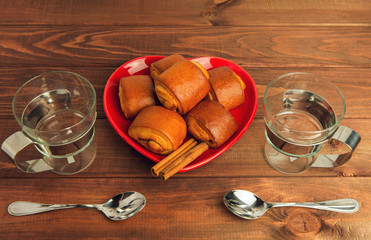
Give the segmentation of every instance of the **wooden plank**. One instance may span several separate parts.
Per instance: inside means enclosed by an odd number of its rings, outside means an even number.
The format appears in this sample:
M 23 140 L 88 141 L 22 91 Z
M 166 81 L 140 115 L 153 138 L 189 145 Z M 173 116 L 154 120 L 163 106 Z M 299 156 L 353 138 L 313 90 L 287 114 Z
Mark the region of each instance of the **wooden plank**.
M 323 67 L 370 67 L 371 48 L 368 46 L 371 39 L 370 27 L 303 27 L 299 29 L 295 27 L 219 27 L 215 28 L 201 27 L 159 27 L 155 29 L 148 27 L 143 27 L 89 26 L 2 26 L 0 30 L 0 67 L 13 66 L 22 67 L 29 66 L 58 67 L 89 66 L 112 67 L 134 58 L 149 55 L 168 55 L 178 53 L 187 57 L 210 56 L 216 56 L 228 59 L 237 63 L 244 67 L 310 67 L 314 68 Z
M 97 156 L 95 162 L 83 172 L 72 176 L 60 176 L 52 173 L 26 174 L 16 169 L 4 152 L 0 151 L 0 202 L 1 209 L 0 239 L 107 239 L 245 239 L 251 237 L 255 239 L 371 239 L 370 217 L 371 209 L 366 201 L 371 197 L 370 166 L 371 104 L 370 62 L 371 18 L 371 1 L 365 0 L 348 1 L 304 0 L 254 0 L 244 1 L 222 0 L 152 1 L 88 0 L 46 1 L 0 0 L 0 142 L 19 129 L 11 113 L 12 98 L 19 86 L 34 75 L 50 70 L 70 70 L 87 77 L 96 88 L 98 119 L 96 124 Z M 104 113 L 102 100 L 105 83 L 113 71 L 124 62 L 144 55 L 167 55 L 176 53 L 187 57 L 216 56 L 231 60 L 243 67 L 255 80 L 259 95 L 259 106 L 255 119 L 247 131 L 236 144 L 215 160 L 195 170 L 177 174 L 166 182 L 151 176 L 150 168 L 154 163 L 141 155 L 124 142 L 111 126 Z M 327 169 L 311 169 L 304 173 L 291 176 L 277 172 L 265 162 L 262 151 L 265 143 L 262 97 L 267 84 L 278 75 L 296 71 L 306 71 L 318 73 L 332 80 L 344 94 L 347 104 L 347 112 L 342 123 L 360 133 L 362 140 L 351 160 L 342 167 Z M 351 197 L 360 201 L 361 209 L 354 215 L 299 208 L 273 208 L 259 220 L 249 221 L 238 218 L 227 210 L 222 202 L 223 194 L 232 189 L 246 189 L 254 192 L 267 201 L 283 202 L 312 201 Z M 147 197 L 147 205 L 140 214 L 121 222 L 112 222 L 97 211 L 89 209 L 71 209 L 24 217 L 12 217 L 6 211 L 8 204 L 16 200 L 21 200 L 50 203 L 102 203 L 120 191 L 139 191 Z M 31 155 L 37 150 L 29 145 L 25 155 Z
M 255 118 L 263 118 L 263 97 L 266 86 L 275 78 L 285 73 L 301 71 L 307 72 L 308 71 L 321 75 L 330 80 L 340 89 L 344 96 L 347 106 L 345 118 L 371 118 L 371 104 L 367 104 L 371 101 L 371 82 L 367 79 L 371 78 L 371 68 L 309 68 L 283 67 L 261 68 L 248 65 L 242 66 L 251 76 L 254 80 L 257 87 L 259 99 L 259 105 Z M 85 67 L 27 67 L 0 67 L 0 87 L 0 118 L 13 119 L 11 108 L 13 97 L 20 86 L 29 79 L 44 72 L 54 70 L 63 70 L 72 71 L 86 77 L 94 85 L 97 95 L 97 109 L 99 118 L 105 118 L 103 106 L 103 95 L 105 84 L 109 77 L 114 71 L 118 67 L 127 60 L 124 60 L 113 67 L 97 67 L 93 68 Z
M 57 25 L 106 25 L 159 26 L 166 25 L 179 26 L 190 25 L 237 26 L 276 25 L 280 26 L 295 25 L 313 25 L 317 26 L 326 25 L 371 25 L 370 13 L 371 7 L 370 1 L 364 0 L 351 1 L 341 0 L 337 1 L 315 0 L 307 0 L 303 1 L 287 0 L 283 1 L 267 0 L 234 1 L 230 0 L 190 0 L 184 1 L 180 0 L 172 1 L 128 1 L 112 0 L 106 1 L 100 0 L 92 2 L 71 0 L 67 1 L 25 1 L 21 0 L 9 1 L 2 0 L 0 4 L 0 25 L 42 25 L 46 24 Z
M 69 178 L 51 179 L 45 178 L 19 179 L 0 179 L 0 186 L 11 186 L 11 192 L 8 187 L 0 187 L 0 201 L 2 220 L 0 227 L 0 234 L 3 239 L 25 238 L 32 239 L 101 239 L 105 238 L 116 239 L 122 238 L 133 239 L 244 239 L 248 236 L 259 239 L 371 239 L 371 228 L 369 222 L 371 208 L 367 201 L 371 197 L 369 180 L 361 177 L 357 178 L 293 178 L 289 177 L 275 178 L 234 177 L 212 178 L 176 179 L 163 183 L 153 179 L 133 178 L 113 178 L 81 179 Z M 140 213 L 124 221 L 113 222 L 97 211 L 90 209 L 70 209 L 20 217 L 9 216 L 6 211 L 8 204 L 17 200 L 51 203 L 103 203 L 112 196 L 123 191 L 134 191 L 140 192 L 146 196 L 147 204 Z M 360 202 L 360 210 L 353 214 L 338 213 L 304 208 L 273 208 L 258 220 L 251 221 L 238 218 L 227 210 L 222 201 L 224 194 L 233 189 L 243 189 L 253 191 L 264 200 L 274 202 L 290 202 L 319 201 L 344 198 L 353 198 Z
M 245 134 L 233 146 L 220 156 L 209 163 L 197 169 L 183 173 L 179 173 L 167 181 L 171 181 L 175 178 L 182 177 L 226 177 L 230 176 L 239 177 L 273 177 L 288 176 L 275 170 L 264 160 L 263 151 L 265 142 L 264 127 L 264 120 L 260 119 L 255 119 Z M 81 173 L 70 176 L 71 178 L 112 177 L 134 177 L 153 178 L 149 170 L 155 163 L 141 155 L 127 144 L 113 129 L 107 120 L 103 119 L 99 119 L 96 124 L 97 155 L 95 160 L 92 165 Z M 361 135 L 362 139 L 351 160 L 342 166 L 335 168 L 312 168 L 305 172 L 292 177 L 313 176 L 361 176 L 359 177 L 371 176 L 371 166 L 369 162 L 371 158 L 371 154 L 369 150 L 371 130 L 371 119 L 344 119 L 343 124 L 355 130 Z M 26 174 L 17 169 L 12 163 L 5 153 L 0 151 L 0 178 L 21 178 L 50 177 L 59 178 L 60 176 L 53 173 Z M 1 119 L 0 122 L 1 143 L 8 136 L 19 129 L 15 122 L 5 119 Z M 32 145 L 26 151 L 28 158 L 33 159 L 41 156 Z
M 312 1 L 308 0 L 299 1 L 293 0 L 277 1 L 273 0 L 255 1 L 232 1 L 223 0 L 219 1 L 214 1 L 214 5 L 208 7 L 209 11 L 205 10 L 203 15 L 214 25 L 267 26 L 273 25 L 278 26 L 332 26 L 351 25 L 355 26 L 362 25 L 371 25 L 369 13 L 371 9 L 371 2 L 361 1 L 355 1 L 351 2 L 345 1 L 339 1 L 333 2 L 321 0 L 316 0 Z M 353 18 L 353 14 L 358 15 Z

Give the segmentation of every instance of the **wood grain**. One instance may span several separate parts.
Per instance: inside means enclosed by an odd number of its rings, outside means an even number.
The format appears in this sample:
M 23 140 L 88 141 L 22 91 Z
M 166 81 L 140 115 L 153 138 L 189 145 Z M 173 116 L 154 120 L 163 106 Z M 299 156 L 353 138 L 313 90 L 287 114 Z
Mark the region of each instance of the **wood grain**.
M 263 68 L 259 67 L 243 66 L 253 79 L 257 87 L 259 104 L 255 118 L 259 119 L 263 118 L 263 97 L 266 86 L 275 78 L 286 73 L 299 71 L 310 72 L 318 74 L 333 82 L 340 90 L 344 96 L 347 106 L 345 118 L 371 118 L 371 104 L 365 104 L 371 101 L 371 72 L 371 68 L 338 68 L 334 67 L 330 68 L 291 68 L 285 67 Z M 24 82 L 33 77 L 47 71 L 58 70 L 65 70 L 75 72 L 85 77 L 94 85 L 97 95 L 97 104 L 98 118 L 106 118 L 103 107 L 103 96 L 104 88 L 109 77 L 124 61 L 112 67 L 53 67 L 6 67 L 0 68 L 0 87 L 0 119 L 13 119 L 11 107 L 13 97 L 18 89 Z
M 98 118 L 96 125 L 97 157 L 93 164 L 83 172 L 70 176 L 60 176 L 49 172 L 37 174 L 24 174 L 17 169 L 4 152 L 0 151 L 0 239 L 261 239 L 371 239 L 370 208 L 371 144 L 371 81 L 371 0 L 348 1 L 304 0 L 251 0 L 247 1 L 227 0 L 122 1 L 118 0 L 14 1 L 0 0 L 0 142 L 19 129 L 11 113 L 12 98 L 20 85 L 35 75 L 52 70 L 66 70 L 78 73 L 90 80 L 96 89 Z M 134 58 L 149 55 L 166 55 L 181 54 L 187 57 L 214 56 L 231 60 L 245 69 L 255 81 L 259 97 L 259 105 L 254 121 L 240 140 L 218 158 L 195 170 L 177 174 L 166 182 L 152 176 L 149 169 L 155 164 L 141 155 L 128 145 L 114 130 L 105 116 L 102 97 L 106 81 L 116 68 Z M 262 153 L 265 140 L 262 98 L 266 87 L 273 79 L 283 74 L 297 71 L 314 72 L 331 80 L 343 93 L 348 108 L 342 124 L 359 132 L 362 139 L 351 160 L 341 167 L 325 169 L 312 168 L 302 174 L 288 175 L 277 172 L 266 163 Z M 345 214 L 302 208 L 272 208 L 260 220 L 249 221 L 238 218 L 227 210 L 222 201 L 224 194 L 231 189 L 246 189 L 256 193 L 265 200 L 278 202 L 317 201 L 340 198 L 354 198 L 360 202 L 361 208 L 356 214 Z M 147 198 L 147 206 L 137 215 L 124 221 L 112 222 L 97 211 L 89 209 L 72 209 L 22 217 L 11 217 L 6 210 L 9 203 L 18 200 L 52 203 L 102 203 L 120 191 L 141 191 Z M 24 153 L 27 157 L 37 152 L 32 145 Z
M 0 28 L 0 67 L 8 67 L 15 66 L 19 67 L 32 66 L 58 67 L 93 66 L 107 67 L 118 66 L 127 61 L 134 58 L 149 55 L 162 55 L 181 54 L 187 57 L 214 56 L 228 59 L 246 68 L 251 67 L 291 67 L 295 68 L 306 67 L 318 68 L 323 67 L 371 67 L 371 50 L 369 46 L 371 39 L 370 27 L 295 27 L 218 27 L 214 28 L 202 27 L 158 27 L 154 28 L 148 27 L 139 28 L 128 26 L 120 27 L 110 26 L 4 26 Z
M 29 239 L 39 238 L 48 239 L 65 239 L 72 236 L 76 239 L 119 239 L 123 236 L 127 239 L 244 239 L 249 235 L 256 239 L 344 239 L 352 238 L 367 239 L 371 237 L 371 232 L 368 226 L 371 209 L 369 202 L 371 185 L 367 178 L 293 178 L 289 177 L 265 178 L 243 177 L 241 178 L 178 178 L 164 183 L 159 179 L 125 178 L 78 179 L 64 178 L 50 180 L 46 178 L 24 179 L 0 179 L 0 184 L 4 186 L 12 186 L 12 192 L 0 187 L 0 201 L 2 220 L 0 231 L 1 239 L 13 239 L 20 235 Z M 225 193 L 233 189 L 245 189 L 254 192 L 266 201 L 285 202 L 319 201 L 350 197 L 359 201 L 361 208 L 356 214 L 346 214 L 302 208 L 278 208 L 270 210 L 258 220 L 249 221 L 241 219 L 229 212 L 225 207 L 222 200 Z M 113 222 L 97 211 L 90 209 L 68 209 L 28 216 L 18 217 L 11 216 L 6 213 L 7 205 L 16 200 L 20 200 L 47 203 L 102 203 L 119 192 L 131 190 L 139 191 L 147 197 L 147 204 L 140 213 L 124 221 Z
M 277 177 L 285 175 L 272 169 L 263 158 L 263 149 L 265 141 L 264 128 L 264 121 L 261 119 L 255 119 L 250 127 L 244 135 L 240 138 L 236 144 L 220 156 L 204 166 L 188 172 L 175 174 L 172 178 L 181 177 L 203 177 L 212 178 L 233 176 L 234 177 L 257 177 L 261 176 L 268 177 Z M 137 152 L 126 143 L 113 129 L 107 119 L 99 119 L 96 124 L 97 157 L 93 163 L 89 168 L 78 174 L 69 176 L 72 178 L 100 177 L 135 177 L 150 178 L 152 177 L 150 169 L 155 163 L 146 158 Z M 305 172 L 291 177 L 313 176 L 322 177 L 328 176 L 366 177 L 371 175 L 371 163 L 370 165 L 371 154 L 369 151 L 371 131 L 370 127 L 371 119 L 345 119 L 342 123 L 360 133 L 362 139 L 351 160 L 342 166 L 335 168 L 312 168 Z M 5 178 L 20 177 L 24 178 L 45 177 L 59 178 L 61 176 L 51 173 L 25 174 L 18 170 L 4 152 L 0 152 L 0 177 Z M 0 126 L 3 126 L 1 142 L 9 135 L 19 129 L 15 123 L 8 120 L 0 120 Z M 30 157 L 36 158 L 40 154 L 31 146 L 28 151 Z
M 144 1 L 138 1 L 132 0 L 128 1 L 112 0 L 78 1 L 74 0 L 62 1 L 27 1 L 19 0 L 11 1 L 1 0 L 0 5 L 0 23 L 5 25 L 105 25 L 160 26 L 164 25 L 181 26 L 188 25 L 197 26 L 250 26 L 265 25 L 290 26 L 295 25 L 299 26 L 348 25 L 352 26 L 365 25 L 370 26 L 371 18 L 370 14 L 371 6 L 370 2 L 366 0 L 348 1 L 344 0 L 332 1 L 320 0 L 306 1 L 284 0 L 286 1 L 264 0 L 239 1 L 235 0 L 204 0 Z

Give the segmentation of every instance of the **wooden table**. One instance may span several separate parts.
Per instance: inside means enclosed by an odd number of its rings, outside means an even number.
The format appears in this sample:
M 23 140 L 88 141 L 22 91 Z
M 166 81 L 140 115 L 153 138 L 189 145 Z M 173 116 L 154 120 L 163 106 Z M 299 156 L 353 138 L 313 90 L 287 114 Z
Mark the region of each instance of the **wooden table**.
M 96 125 L 97 156 L 95 162 L 86 170 L 78 174 L 64 177 L 52 173 L 26 174 L 19 171 L 4 152 L 0 152 L 0 239 L 264 239 L 371 239 L 371 139 L 371 13 L 371 2 L 367 0 L 349 1 L 297 1 L 293 0 L 277 1 L 268 0 L 234 1 L 215 0 L 135 1 L 26 1 L 0 1 L 0 141 L 19 129 L 11 110 L 12 99 L 19 86 L 31 77 L 49 70 L 68 70 L 81 74 L 90 80 L 96 89 L 98 118 Z M 168 55 L 176 53 L 186 57 L 213 56 L 229 59 L 244 68 L 254 78 L 259 94 L 259 106 L 253 123 L 237 143 L 217 159 L 195 170 L 177 174 L 167 181 L 152 177 L 149 170 L 154 164 L 134 150 L 114 131 L 104 113 L 102 97 L 106 81 L 116 68 L 130 59 L 147 55 Z M 269 82 L 279 75 L 295 71 L 315 72 L 331 79 L 343 93 L 347 104 L 347 109 L 343 124 L 359 132 L 363 138 L 350 161 L 341 167 L 326 169 L 313 169 L 297 175 L 286 175 L 273 170 L 263 158 L 264 128 L 262 101 L 263 92 Z M 346 214 L 300 208 L 279 208 L 270 210 L 260 220 L 250 221 L 241 219 L 229 212 L 222 202 L 223 194 L 232 189 L 244 189 L 253 191 L 267 201 L 317 201 L 351 197 L 359 201 L 360 209 L 356 214 Z M 7 212 L 8 203 L 18 200 L 52 203 L 101 203 L 118 192 L 132 190 L 139 191 L 147 197 L 147 204 L 140 214 L 124 221 L 114 222 L 94 210 L 72 209 L 22 217 L 10 216 Z

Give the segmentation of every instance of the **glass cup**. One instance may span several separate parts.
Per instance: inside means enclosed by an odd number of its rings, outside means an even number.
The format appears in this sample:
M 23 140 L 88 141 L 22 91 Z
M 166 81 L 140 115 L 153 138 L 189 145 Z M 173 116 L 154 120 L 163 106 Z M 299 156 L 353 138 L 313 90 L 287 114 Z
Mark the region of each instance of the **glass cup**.
M 41 172 L 50 170 L 57 174 L 68 175 L 77 173 L 88 167 L 94 160 L 96 153 L 96 147 L 94 138 L 95 130 L 94 126 L 96 118 L 96 93 L 94 88 L 88 80 L 81 76 L 75 73 L 64 71 L 55 71 L 42 74 L 31 79 L 21 86 L 16 93 L 13 100 L 12 107 L 13 115 L 22 129 L 8 137 L 2 144 L 2 150 L 7 153 L 17 167 L 24 172 Z M 30 151 L 25 149 L 30 144 L 35 145 L 37 155 L 35 159 L 27 159 Z M 26 152 L 26 154 L 17 154 L 22 152 Z
M 344 97 L 335 85 L 319 76 L 314 74 L 298 72 L 283 75 L 273 80 L 268 86 L 265 91 L 263 100 L 264 104 L 264 113 L 266 141 L 265 145 L 264 154 L 266 161 L 275 169 L 284 173 L 300 173 L 312 167 L 334 167 L 342 165 L 350 159 L 353 152 L 360 140 L 360 135 L 351 129 L 344 126 L 339 125 L 344 116 L 346 107 Z

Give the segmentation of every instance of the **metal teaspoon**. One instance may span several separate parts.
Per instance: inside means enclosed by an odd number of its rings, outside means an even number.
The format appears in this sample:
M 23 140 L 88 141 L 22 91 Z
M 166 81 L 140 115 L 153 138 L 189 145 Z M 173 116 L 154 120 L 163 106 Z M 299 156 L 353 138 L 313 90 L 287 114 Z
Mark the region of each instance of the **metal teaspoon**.
M 18 201 L 11 203 L 8 207 L 8 213 L 14 216 L 22 216 L 45 212 L 55 210 L 73 208 L 77 207 L 88 208 L 95 208 L 99 210 L 105 214 L 110 220 L 123 220 L 131 217 L 137 213 L 142 210 L 146 203 L 146 198 L 141 193 L 135 192 L 126 192 L 117 195 L 103 204 L 49 204 L 29 202 L 22 201 Z
M 295 207 L 302 207 L 318 209 L 344 213 L 353 213 L 359 211 L 359 205 L 357 201 L 353 199 L 342 199 L 317 202 L 293 203 L 273 203 L 266 202 L 251 192 L 243 190 L 233 190 L 224 195 L 224 203 L 229 210 L 233 213 L 242 218 L 247 219 L 257 219 L 263 215 L 269 208 L 274 207 L 286 207 L 290 206 Z

